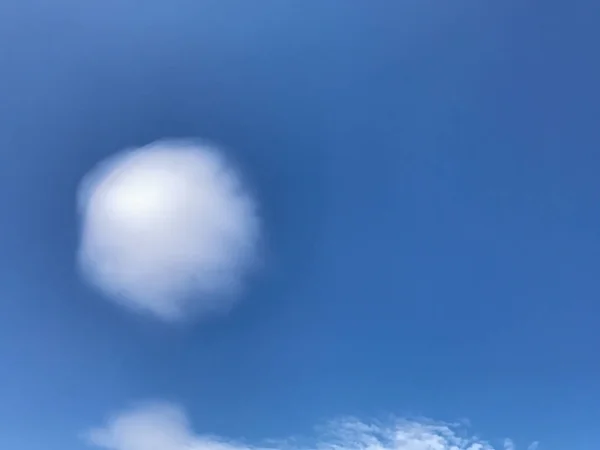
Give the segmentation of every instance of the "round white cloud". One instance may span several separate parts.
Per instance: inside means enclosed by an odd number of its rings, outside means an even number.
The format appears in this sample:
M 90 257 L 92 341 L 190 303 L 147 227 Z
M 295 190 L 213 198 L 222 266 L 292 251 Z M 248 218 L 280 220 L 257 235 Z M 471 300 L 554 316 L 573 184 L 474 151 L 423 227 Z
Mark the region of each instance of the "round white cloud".
M 240 293 L 245 277 L 255 264 L 260 233 L 260 221 L 257 214 L 257 205 L 235 170 L 214 147 L 189 141 L 172 141 L 164 140 L 119 154 L 98 165 L 83 180 L 79 189 L 79 210 L 81 218 L 81 231 L 78 258 L 80 269 L 85 278 L 115 301 L 134 310 L 148 312 L 166 320 L 182 319 L 192 312 L 205 313 L 228 310 Z

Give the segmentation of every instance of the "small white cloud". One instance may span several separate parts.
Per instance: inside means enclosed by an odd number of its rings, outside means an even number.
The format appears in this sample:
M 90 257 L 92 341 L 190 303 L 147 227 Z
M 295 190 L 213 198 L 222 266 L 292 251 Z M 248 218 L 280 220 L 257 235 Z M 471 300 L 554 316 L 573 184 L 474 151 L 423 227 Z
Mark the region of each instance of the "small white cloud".
M 81 227 L 78 261 L 81 272 L 87 280 L 121 305 L 171 321 L 185 318 L 190 312 L 207 313 L 228 310 L 239 294 L 245 277 L 256 261 L 260 227 L 256 203 L 233 168 L 215 148 L 189 141 L 172 141 L 164 140 L 119 154 L 98 165 L 83 180 L 79 188 L 78 199 Z
M 339 420 L 331 423 L 323 434 L 316 438 L 314 445 L 302 447 L 293 444 L 293 440 L 284 441 L 278 446 L 253 446 L 208 435 L 195 434 L 183 410 L 175 405 L 164 403 L 154 403 L 123 411 L 115 416 L 103 427 L 92 430 L 85 435 L 87 442 L 94 446 L 108 450 L 496 450 L 491 444 L 476 437 L 467 437 L 464 428 L 448 424 L 425 421 L 396 420 L 386 425 L 377 422 L 367 423 L 354 419 Z M 505 448 L 515 449 L 512 442 L 508 441 L 510 446 Z
M 504 442 L 504 449 L 507 450 L 515 450 L 515 446 L 513 441 L 512 440 L 507 438 Z

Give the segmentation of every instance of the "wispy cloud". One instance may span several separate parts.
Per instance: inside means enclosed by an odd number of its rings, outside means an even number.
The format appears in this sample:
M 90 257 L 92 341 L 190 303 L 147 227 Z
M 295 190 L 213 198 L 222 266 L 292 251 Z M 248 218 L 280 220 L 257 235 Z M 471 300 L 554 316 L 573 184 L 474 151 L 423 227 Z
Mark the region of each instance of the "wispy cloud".
M 352 418 L 334 421 L 314 441 L 314 445 L 302 447 L 293 444 L 294 440 L 284 441 L 278 446 L 255 446 L 207 435 L 195 434 L 184 411 L 178 406 L 167 403 L 154 403 L 123 411 L 111 418 L 105 426 L 91 430 L 85 434 L 86 441 L 93 446 L 109 450 L 497 450 L 501 449 L 475 436 L 468 436 L 464 427 L 427 421 L 405 420 L 395 420 L 386 424 L 375 422 L 368 423 Z M 512 441 L 506 440 L 504 450 L 515 450 Z M 537 448 L 537 443 L 529 447 L 529 450 Z
M 255 201 L 243 185 L 238 173 L 215 148 L 190 141 L 173 141 L 163 140 L 144 147 L 125 151 L 100 164 L 85 177 L 79 188 L 79 210 L 81 218 L 81 234 L 78 258 L 80 269 L 85 278 L 115 301 L 134 310 L 153 314 L 162 319 L 171 321 L 185 318 L 192 312 L 207 313 L 229 309 L 235 301 L 248 271 L 254 267 L 260 232 L 260 224 Z
M 513 441 L 512 440 L 507 438 L 504 442 L 504 449 L 507 450 L 515 450 L 515 446 Z

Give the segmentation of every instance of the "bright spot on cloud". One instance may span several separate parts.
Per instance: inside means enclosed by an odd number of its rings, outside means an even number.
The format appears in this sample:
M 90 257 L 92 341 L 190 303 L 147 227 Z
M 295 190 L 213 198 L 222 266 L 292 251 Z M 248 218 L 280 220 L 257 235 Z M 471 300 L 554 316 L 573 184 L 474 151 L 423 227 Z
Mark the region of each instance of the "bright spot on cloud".
M 162 140 L 144 147 L 125 151 L 99 164 L 83 180 L 79 188 L 78 197 L 81 226 L 78 261 L 82 276 L 113 300 L 133 310 L 149 313 L 168 321 L 184 319 L 191 313 L 203 314 L 226 311 L 233 305 L 250 270 L 255 267 L 260 230 L 260 223 L 255 202 L 236 171 L 216 148 L 190 141 L 176 141 Z
M 209 435 L 195 434 L 184 411 L 178 406 L 166 403 L 155 403 L 124 411 L 112 417 L 104 427 L 94 429 L 84 434 L 89 445 L 108 450 L 488 450 L 515 449 L 513 442 L 506 440 L 505 446 L 495 447 L 485 441 L 473 436 L 467 436 L 464 429 L 447 424 L 423 421 L 396 420 L 386 425 L 378 422 L 367 423 L 354 419 L 339 420 L 331 423 L 324 433 L 316 438 L 313 445 L 305 447 L 294 445 L 294 440 L 283 440 L 279 446 L 253 446 Z M 537 443 L 533 443 L 527 449 L 531 450 L 537 449 Z

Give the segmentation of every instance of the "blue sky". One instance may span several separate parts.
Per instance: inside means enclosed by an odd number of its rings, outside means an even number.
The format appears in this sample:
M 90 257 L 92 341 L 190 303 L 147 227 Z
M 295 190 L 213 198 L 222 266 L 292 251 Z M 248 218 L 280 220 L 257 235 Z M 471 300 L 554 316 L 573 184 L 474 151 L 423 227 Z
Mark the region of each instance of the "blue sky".
M 600 66 L 595 55 L 600 36 L 600 6 L 594 1 L 345 1 L 239 0 L 108 1 L 100 2 L 9 0 L 0 4 L 0 182 L 2 250 L 0 269 L 0 447 L 20 450 L 49 449 L 74 450 L 108 444 L 87 431 L 104 427 L 105 434 L 114 433 L 109 417 L 152 421 L 192 440 L 195 450 L 206 450 L 201 436 L 212 435 L 241 442 L 235 449 L 273 439 L 313 435 L 314 427 L 340 417 L 355 417 L 362 422 L 425 417 L 444 423 L 469 420 L 468 436 L 479 435 L 501 450 L 508 436 L 520 450 L 538 440 L 543 450 L 594 449 L 600 445 L 600 362 L 598 355 L 600 220 L 598 205 Z M 259 203 L 268 263 L 249 283 L 233 309 L 219 317 L 173 324 L 123 309 L 83 281 L 75 264 L 80 232 L 75 203 L 79 182 L 97 163 L 127 147 L 140 147 L 162 138 L 198 137 L 219 143 L 241 171 Z M 427 424 L 418 418 L 408 425 L 378 425 L 383 449 L 420 450 L 389 443 L 388 435 Z M 151 449 L 123 440 L 111 444 L 115 450 L 181 450 L 175 442 Z M 346 421 L 362 438 L 372 432 Z M 160 402 L 146 409 L 127 409 L 146 401 Z M 191 425 L 182 426 L 184 410 Z

